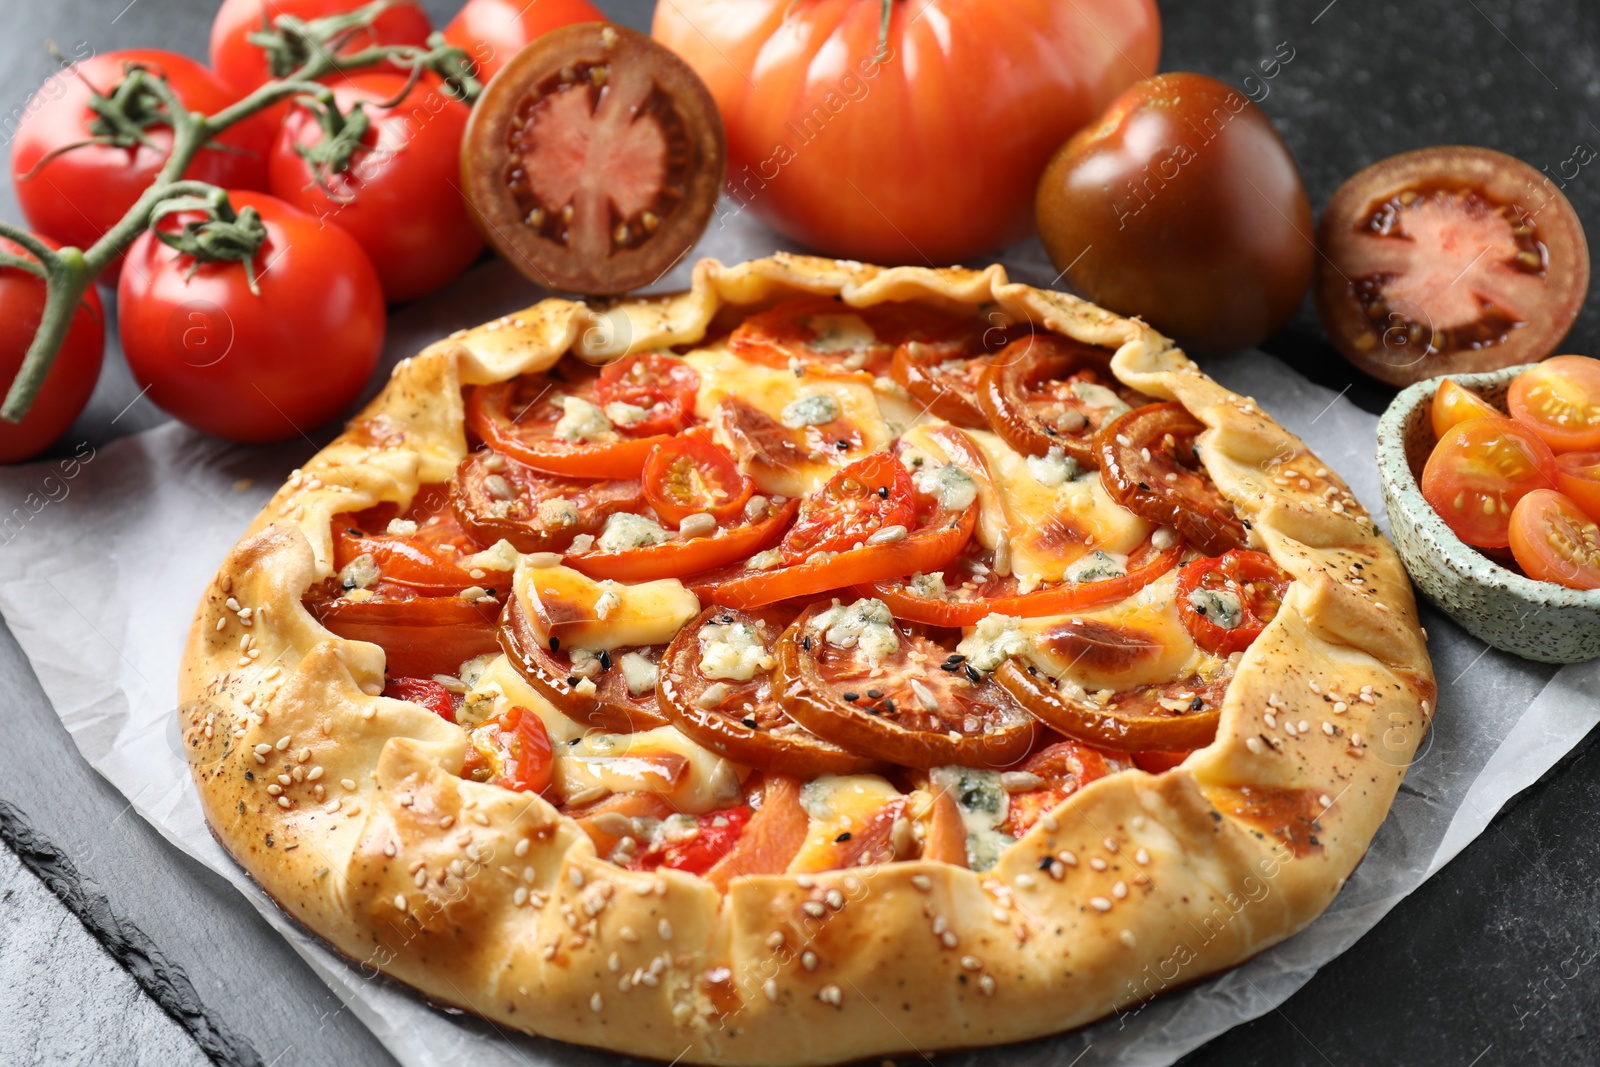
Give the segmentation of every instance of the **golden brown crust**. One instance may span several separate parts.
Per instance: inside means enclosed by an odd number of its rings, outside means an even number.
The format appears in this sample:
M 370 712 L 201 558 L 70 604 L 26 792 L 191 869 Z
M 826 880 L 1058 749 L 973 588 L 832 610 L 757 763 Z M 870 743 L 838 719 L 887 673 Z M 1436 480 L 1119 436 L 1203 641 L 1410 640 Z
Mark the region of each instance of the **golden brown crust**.
M 195 617 L 180 680 L 182 729 L 209 822 L 226 847 L 289 912 L 350 957 L 505 1026 L 635 1054 L 700 1063 L 799 1065 L 1016 1040 L 1068 1029 L 1241 961 L 1302 929 L 1328 905 L 1373 838 L 1426 727 L 1435 688 L 1408 581 L 1398 559 L 1338 478 L 1251 403 L 1220 388 L 1154 331 L 1065 295 L 1008 283 L 1003 271 L 887 269 L 781 255 L 733 267 L 699 263 L 692 292 L 594 310 L 558 299 L 435 344 L 397 369 L 391 386 L 278 493 L 221 567 Z M 1073 338 L 1117 349 L 1116 376 L 1151 396 L 1180 401 L 1209 426 L 1198 442 L 1209 471 L 1252 526 L 1252 539 L 1296 578 L 1281 612 L 1245 655 L 1228 694 L 1216 742 L 1173 772 L 1116 774 L 1078 791 L 983 874 L 926 862 L 818 874 L 734 879 L 726 899 L 696 876 L 627 872 L 597 858 L 588 837 L 541 799 L 460 778 L 464 734 L 416 705 L 384 698 L 382 652 L 329 635 L 300 606 L 304 590 L 330 573 L 329 518 L 386 499 L 404 506 L 422 482 L 445 481 L 466 452 L 459 387 L 548 367 L 570 347 L 595 358 L 699 339 L 720 306 L 766 303 L 797 291 L 837 294 L 852 305 L 916 298 L 969 309 L 991 304 Z

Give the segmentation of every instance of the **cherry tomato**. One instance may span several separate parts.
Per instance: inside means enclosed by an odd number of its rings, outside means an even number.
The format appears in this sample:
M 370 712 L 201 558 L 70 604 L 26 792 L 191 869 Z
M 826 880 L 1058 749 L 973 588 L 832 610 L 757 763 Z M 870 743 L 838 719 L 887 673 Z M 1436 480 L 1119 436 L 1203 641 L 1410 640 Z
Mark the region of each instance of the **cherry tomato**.
M 1110 352 L 1052 334 L 1031 334 L 1016 341 L 991 358 L 979 381 L 976 400 L 991 429 L 1022 454 L 1043 456 L 1056 447 L 1081 468 L 1092 469 L 1099 465 L 1099 453 L 1093 442 L 1098 430 L 1132 406 L 1146 403 L 1149 399 L 1121 385 L 1110 373 Z
M 1155 71 L 1160 37 L 1158 12 L 1151 0 L 1013 0 L 1002 7 L 959 0 L 884 4 L 877 0 L 748 0 L 676 0 L 657 5 L 653 33 L 701 73 L 716 100 L 728 129 L 730 196 L 792 239 L 826 253 L 882 263 L 954 263 L 994 249 L 1029 232 L 1032 191 L 1051 153 L 1132 81 Z M 881 40 L 882 20 L 888 15 L 887 42 Z
M 210 37 L 210 62 L 217 75 L 241 97 L 272 78 L 266 51 L 248 40 L 251 34 L 261 33 L 272 21 L 285 14 L 307 21 L 328 16 L 343 15 L 364 6 L 369 0 L 224 0 L 214 17 Z M 339 48 L 341 55 L 378 45 L 425 45 L 433 27 L 421 5 L 410 0 L 393 0 L 370 26 L 352 32 Z M 344 79 L 342 74 L 328 80 L 336 83 Z
M 1574 355 L 1563 355 L 1546 360 L 1521 373 L 1512 382 L 1506 398 L 1511 417 L 1532 429 L 1557 453 L 1600 449 L 1600 360 Z
M 241 96 L 201 64 L 175 53 L 150 49 L 133 49 L 91 56 L 56 74 L 34 95 L 40 106 L 26 108 L 12 144 L 11 166 L 18 201 L 32 228 L 65 244 L 87 249 L 123 217 L 154 180 L 168 158 L 173 138 L 171 127 L 156 121 L 142 131 L 147 143 L 130 148 L 82 143 L 98 132 L 90 102 L 95 92 L 109 96 L 127 75 L 128 65 L 140 65 L 162 74 L 186 108 L 208 114 L 222 110 Z M 183 176 L 230 189 L 264 189 L 273 128 L 255 115 L 231 127 L 217 138 L 216 146 L 199 151 Z M 122 266 L 120 260 L 101 278 L 113 285 Z
M 459 190 L 456 156 L 469 114 L 467 105 L 450 98 L 425 79 L 406 90 L 406 75 L 368 70 L 347 75 L 332 88 L 337 108 L 346 115 L 359 103 L 371 126 L 343 172 L 319 175 L 303 153 L 327 141 L 316 114 L 301 103 L 289 112 L 272 151 L 269 178 L 273 195 L 351 234 L 368 254 L 377 269 L 387 301 L 400 302 L 434 291 L 456 276 L 476 258 L 484 245 Z
M 434 713 L 447 722 L 456 723 L 456 706 L 450 691 L 440 683 L 431 679 L 400 677 L 388 679 L 383 693 L 385 697 L 415 703 Z
M 1276 616 L 1291 580 L 1266 553 L 1235 549 L 1218 558 L 1200 558 L 1184 566 L 1178 575 L 1175 592 L 1180 618 L 1198 646 L 1214 655 L 1225 656 L 1246 650 Z M 1237 618 L 1218 620 L 1216 604 L 1225 609 L 1236 606 Z
M 0 421 L 0 463 L 13 463 L 30 458 L 58 439 L 84 409 L 100 375 L 104 351 L 104 315 L 98 293 L 90 286 L 76 310 L 59 351 L 29 412 L 20 423 Z M 9 382 L 19 370 L 41 320 L 46 298 L 45 281 L 19 267 L 0 268 L 0 321 L 7 325 L 0 333 L 0 381 Z M 0 237 L 0 252 L 29 259 L 33 258 L 24 248 Z M 39 239 L 54 249 L 58 244 L 42 235 Z
M 1431 420 L 1436 439 L 1440 438 L 1454 425 L 1474 418 L 1489 417 L 1505 417 L 1503 413 L 1477 394 L 1446 378 L 1441 383 L 1431 404 Z
M 734 849 L 752 817 L 752 809 L 746 806 L 695 815 L 696 833 L 683 839 L 664 840 L 654 843 L 629 864 L 630 869 L 653 870 L 664 867 L 702 875 Z
M 895 526 L 908 530 L 915 524 L 917 506 L 911 479 L 904 465 L 888 453 L 879 451 L 851 464 L 832 477 L 823 488 L 803 501 L 797 519 L 779 547 L 784 564 L 797 564 L 823 552 L 839 552 L 858 547 L 880 531 Z
M 592 577 L 634 582 L 665 578 L 683 578 L 747 559 L 775 541 L 793 517 L 798 506 L 797 502 L 790 501 L 759 520 L 717 529 L 707 536 L 682 537 L 652 545 L 612 552 L 597 551 L 569 552 L 566 558 L 567 565 Z
M 462 526 L 480 543 L 490 545 L 504 539 L 520 552 L 564 551 L 578 535 L 600 533 L 608 516 L 620 512 L 639 512 L 646 502 L 638 479 L 597 480 L 568 478 L 546 474 L 490 449 L 475 451 L 461 463 L 450 485 L 451 504 Z
M 595 388 L 596 402 L 609 411 L 614 403 L 639 408 L 640 412 L 625 412 L 627 421 L 623 422 L 626 432 L 635 437 L 676 434 L 688 427 L 694 419 L 695 398 L 699 385 L 699 374 L 681 359 L 657 352 L 648 352 L 624 357 L 603 367 Z
M 418 597 L 396 588 L 393 595 L 378 595 L 363 599 L 313 597 L 305 602 L 308 609 L 326 629 L 345 639 L 374 643 L 385 651 L 387 673 L 392 676 L 430 677 L 436 674 L 457 674 L 464 661 L 500 650 L 494 630 L 501 606 L 496 602 L 472 602 L 456 596 Z
M 1423 496 L 1461 541 L 1482 548 L 1505 548 L 1508 544 L 1512 509 L 1523 496 L 1534 490 L 1554 488 L 1556 476 L 1555 458 L 1547 445 L 1527 427 L 1507 419 L 1485 417 L 1461 423 L 1447 431 L 1435 447 L 1424 468 L 1421 485 Z
M 540 0 L 530 3 L 525 0 L 468 0 L 443 31 L 448 43 L 464 50 L 475 63 L 478 79 L 488 83 L 512 57 L 534 40 L 551 30 L 573 23 L 607 21 L 604 13 L 586 0 Z
M 1099 120 L 1081 130 L 1054 156 L 1037 188 L 1037 218 L 1045 248 L 1076 289 L 1098 304 L 1123 314 L 1138 315 L 1194 351 L 1224 351 L 1254 345 L 1277 331 L 1297 309 L 1312 279 L 1312 213 L 1295 159 L 1265 113 L 1240 92 L 1220 81 L 1194 73 L 1166 73 L 1136 84 L 1120 96 Z
M 1569 202 L 1542 172 L 1508 155 L 1484 148 L 1445 146 L 1408 152 L 1376 163 L 1351 177 L 1331 198 L 1319 223 L 1315 299 L 1320 322 L 1342 355 L 1367 373 L 1397 387 L 1442 374 L 1486 371 L 1538 360 L 1552 352 L 1576 319 L 1588 289 L 1589 257 L 1581 223 Z
M 1509 532 L 1510 545 L 1515 559 L 1529 577 L 1576 589 L 1600 589 L 1600 527 L 1570 499 L 1555 491 L 1541 489 L 1525 494 L 1513 510 Z
M 715 104 L 688 64 L 640 33 L 611 24 L 583 23 L 552 30 L 522 50 L 501 69 L 475 105 L 461 152 L 463 185 L 484 234 L 506 260 L 536 283 L 551 288 L 594 294 L 619 293 L 656 282 L 689 251 L 706 228 L 720 193 L 725 169 L 724 134 Z
M 553 747 L 546 727 L 539 715 L 524 707 L 515 706 L 470 731 L 471 744 L 463 764 L 463 776 L 481 781 L 489 781 L 515 791 L 543 793 L 552 785 L 554 769 Z
M 594 420 L 595 426 L 580 426 L 575 433 L 567 431 L 563 422 L 569 398 L 595 407 L 597 375 L 594 369 L 565 360 L 552 375 L 526 375 L 498 384 L 477 386 L 469 394 L 466 411 L 468 426 L 491 448 L 537 470 L 555 474 L 591 478 L 637 478 L 655 447 L 671 441 L 670 435 L 634 437 L 616 427 L 608 417 Z
M 1098 779 L 1129 768 L 1127 760 L 1091 747 L 1077 740 L 1066 740 L 1048 746 L 1033 755 L 1015 770 L 1041 778 L 1041 784 L 1032 789 L 1010 794 L 1007 817 L 999 828 L 1014 837 L 1020 837 L 1073 793 Z
M 1246 542 L 1243 525 L 1231 503 L 1217 489 L 1194 449 L 1194 438 L 1205 426 L 1178 403 L 1163 403 L 1136 408 L 1107 425 L 1098 438 L 1103 483 L 1109 494 L 1119 503 L 1152 522 L 1175 527 L 1183 537 L 1209 555 L 1219 555 Z
M 1600 519 L 1600 451 L 1590 452 L 1569 452 L 1556 457 L 1556 479 L 1558 490 L 1577 504 L 1589 517 Z
M 675 525 L 691 514 L 706 513 L 721 521 L 742 514 L 753 492 L 754 483 L 740 473 L 731 456 L 723 449 L 702 435 L 688 434 L 663 444 L 652 453 L 644 468 L 643 482 L 646 498 L 663 521 Z
M 254 260 L 259 295 L 251 291 L 243 262 L 197 263 L 145 232 L 131 246 L 118 294 L 120 338 L 131 371 L 159 407 L 198 430 L 232 440 L 258 442 L 295 438 L 344 412 L 367 384 L 383 347 L 385 312 L 378 276 L 366 254 L 351 236 L 263 193 L 231 194 L 234 209 L 255 208 L 266 226 L 267 238 Z M 178 229 L 183 216 L 162 222 Z

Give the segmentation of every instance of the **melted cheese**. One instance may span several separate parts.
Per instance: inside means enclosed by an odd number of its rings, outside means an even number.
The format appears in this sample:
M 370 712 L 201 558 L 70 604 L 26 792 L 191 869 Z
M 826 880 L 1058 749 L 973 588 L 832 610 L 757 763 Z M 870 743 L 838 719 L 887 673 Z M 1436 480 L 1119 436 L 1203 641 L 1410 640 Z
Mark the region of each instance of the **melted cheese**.
M 636 791 L 660 793 L 680 812 L 700 814 L 739 804 L 741 780 L 750 771 L 699 746 L 672 726 L 629 734 L 590 733 L 556 750 L 555 784 L 563 798 L 584 798 L 598 788 L 613 793 Z M 687 765 L 675 782 L 650 772 L 650 757 L 681 757 Z
M 668 643 L 681 627 L 701 611 L 697 597 L 674 578 L 629 585 L 613 582 L 600 583 L 566 566 L 538 565 L 525 556 L 514 577 L 514 593 L 521 601 L 523 609 L 542 641 L 556 636 L 562 646 L 597 651 L 629 646 L 658 645 Z
M 1206 670 L 1220 661 L 1198 649 L 1181 620 L 1175 596 L 1176 570 L 1162 577 L 1131 598 L 1100 610 L 1067 616 L 1021 620 L 1017 626 L 1034 639 L 1033 660 L 1053 676 L 1076 683 L 1089 693 L 1104 689 L 1121 690 L 1140 685 L 1167 682 Z M 1086 653 L 1082 639 L 1064 642 L 1058 638 L 1070 626 L 1096 644 Z M 1129 650 L 1121 656 L 1113 651 L 1118 645 Z
M 513 707 L 521 706 L 537 714 L 543 722 L 553 742 L 559 745 L 584 736 L 586 727 L 565 715 L 527 683 L 515 670 L 503 654 L 489 661 L 464 700 L 462 722 L 477 723 L 507 712 Z
M 887 804 L 902 796 L 888 781 L 875 775 L 859 775 L 843 776 L 827 775 L 806 783 L 801 789 L 801 802 L 809 818 L 806 840 L 790 864 L 789 871 L 804 871 L 828 869 L 838 846 L 837 839 L 841 833 L 857 831 Z

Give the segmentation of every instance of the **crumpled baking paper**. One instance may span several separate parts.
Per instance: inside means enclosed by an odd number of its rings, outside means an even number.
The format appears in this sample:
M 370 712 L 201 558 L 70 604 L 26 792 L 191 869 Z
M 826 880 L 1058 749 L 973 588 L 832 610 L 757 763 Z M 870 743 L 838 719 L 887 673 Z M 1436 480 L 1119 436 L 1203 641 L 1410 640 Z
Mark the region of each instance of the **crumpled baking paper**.
M 347 963 L 279 910 L 210 836 L 190 781 L 177 726 L 175 688 L 181 651 L 193 610 L 214 569 L 277 485 L 331 435 L 266 448 L 229 445 L 171 424 L 100 447 L 80 446 L 71 459 L 0 470 L 0 608 L 81 753 L 169 840 L 235 884 L 403 1064 L 602 1064 L 618 1056 L 508 1032 L 480 1019 L 434 1008 L 408 988 Z M 1440 692 L 1434 725 L 1369 853 L 1327 912 L 1303 932 L 1229 973 L 1132 1007 L 1085 1030 L 1020 1045 L 942 1057 L 946 1063 L 1029 1066 L 1045 1063 L 1147 1067 L 1168 1064 L 1209 1039 L 1278 1005 L 1484 830 L 1503 803 L 1560 760 L 1600 719 L 1600 662 L 1566 667 L 1556 673 L 1489 649 L 1424 605 Z M 1373 454 L 1376 419 L 1261 353 L 1247 352 L 1205 363 L 1213 377 L 1260 403 L 1346 478 L 1359 499 L 1374 509 L 1383 506 Z M 409 306 L 392 318 L 387 353 L 391 364 L 449 332 L 530 304 L 541 295 L 499 263 L 487 262 L 432 299 Z M 657 287 L 685 288 L 691 261 L 706 254 L 731 262 L 772 252 L 775 236 L 734 211 L 717 219 L 704 243 Z M 1049 286 L 1055 274 L 1034 242 L 1003 257 L 1015 279 Z

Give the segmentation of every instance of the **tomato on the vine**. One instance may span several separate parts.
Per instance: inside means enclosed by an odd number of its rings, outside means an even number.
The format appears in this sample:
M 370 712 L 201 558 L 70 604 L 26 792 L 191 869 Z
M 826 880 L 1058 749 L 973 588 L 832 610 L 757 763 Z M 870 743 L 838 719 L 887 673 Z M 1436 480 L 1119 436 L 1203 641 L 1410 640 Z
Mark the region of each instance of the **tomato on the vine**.
M 331 141 L 313 110 L 301 102 L 287 116 L 272 151 L 269 174 L 270 191 L 280 199 L 350 233 L 373 260 L 389 302 L 407 300 L 434 291 L 455 277 L 475 259 L 484 245 L 459 190 L 456 156 L 469 114 L 468 106 L 447 96 L 427 78 L 406 89 L 406 75 L 381 71 L 351 73 L 331 89 L 339 112 L 347 115 L 358 102 L 371 126 L 341 173 L 321 173 L 305 153 L 325 147 Z
M 208 69 L 183 55 L 154 49 L 133 49 L 91 56 L 56 74 L 35 96 L 42 105 L 25 113 L 12 146 L 11 169 L 18 200 L 30 227 L 65 244 L 86 249 L 123 218 L 164 167 L 172 146 L 173 132 L 157 115 L 132 113 L 126 116 L 136 124 L 150 123 L 140 132 L 144 142 L 124 147 L 91 141 L 107 132 L 89 105 L 94 94 L 109 95 L 125 78 L 130 64 L 163 74 L 174 93 L 187 109 L 210 114 L 231 105 L 240 96 Z M 272 128 L 254 115 L 227 129 L 213 145 L 198 152 L 183 177 L 228 188 L 264 189 Z M 101 277 L 114 284 L 120 259 Z
M 104 316 L 98 294 L 91 286 L 77 308 L 60 349 L 29 412 L 20 423 L 0 422 L 0 463 L 12 463 L 29 458 L 56 440 L 74 421 L 87 403 L 101 371 L 104 348 Z M 19 369 L 42 317 L 46 299 L 46 282 L 20 267 L 0 267 L 0 321 L 7 325 L 0 333 L 0 380 L 10 381 Z M 0 252 L 32 258 L 21 246 L 0 237 Z M 40 236 L 43 243 L 56 248 L 56 242 Z
M 464 50 L 475 63 L 479 80 L 486 83 L 520 50 L 546 32 L 571 23 L 607 21 L 605 14 L 586 0 L 469 0 L 444 29 L 444 36 L 449 43 Z
M 249 35 L 262 32 L 273 20 L 286 15 L 307 21 L 328 16 L 344 15 L 364 6 L 370 0 L 224 0 L 214 17 L 210 37 L 210 66 L 241 97 L 272 78 L 267 53 L 249 39 Z M 425 45 L 433 27 L 421 5 L 411 0 L 393 0 L 368 26 L 351 32 L 339 49 L 342 55 L 379 45 Z
M 119 332 L 130 370 L 157 405 L 198 430 L 233 440 L 259 442 L 294 437 L 343 413 L 366 385 L 381 352 L 386 320 L 377 271 L 352 237 L 264 193 L 233 193 L 234 209 L 255 208 L 268 234 L 254 260 L 258 296 L 242 262 L 199 263 L 146 232 L 133 243 L 119 288 Z M 179 229 L 186 216 L 172 216 L 160 224 L 163 229 Z

